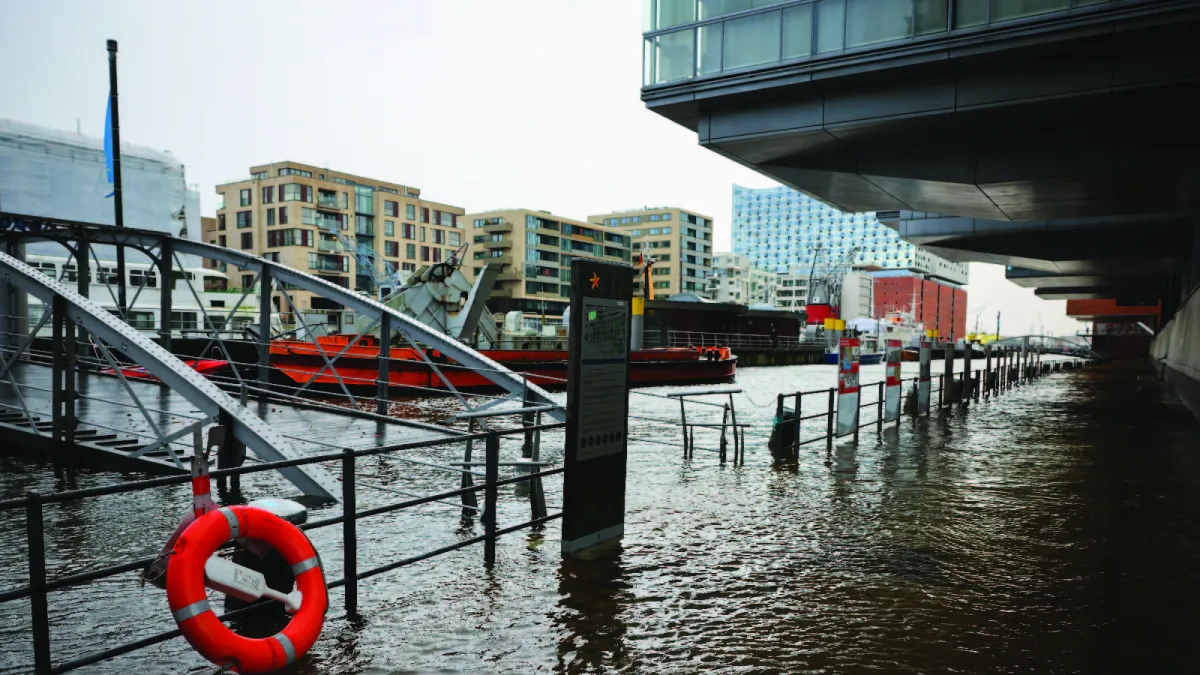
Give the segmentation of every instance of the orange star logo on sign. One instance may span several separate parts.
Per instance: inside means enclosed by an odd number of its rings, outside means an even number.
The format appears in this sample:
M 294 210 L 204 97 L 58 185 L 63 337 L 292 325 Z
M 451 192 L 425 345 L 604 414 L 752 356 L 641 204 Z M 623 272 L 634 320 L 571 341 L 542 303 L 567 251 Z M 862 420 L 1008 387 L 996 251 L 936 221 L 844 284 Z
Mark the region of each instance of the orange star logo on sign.
M 590 277 L 591 285 L 591 289 L 597 289 L 600 281 L 600 277 L 594 272 L 591 278 Z

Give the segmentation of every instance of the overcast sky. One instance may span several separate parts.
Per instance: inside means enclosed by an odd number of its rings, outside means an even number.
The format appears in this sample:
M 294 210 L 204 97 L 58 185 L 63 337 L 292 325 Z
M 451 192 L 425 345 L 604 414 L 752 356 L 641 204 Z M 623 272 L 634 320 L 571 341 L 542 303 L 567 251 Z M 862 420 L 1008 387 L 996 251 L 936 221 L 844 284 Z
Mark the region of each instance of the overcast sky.
M 647 205 L 674 205 L 714 216 L 716 251 L 730 249 L 731 184 L 765 188 L 775 183 L 697 146 L 695 134 L 646 110 L 639 97 L 641 65 L 641 0 L 453 0 L 188 2 L 116 0 L 0 0 L 0 117 L 62 129 L 102 136 L 107 82 L 106 38 L 120 41 L 121 140 L 171 152 L 186 165 L 189 182 L 200 187 L 204 216 L 215 211 L 214 185 L 247 176 L 250 165 L 291 159 L 421 188 L 423 197 L 478 211 L 508 206 L 541 209 L 572 218 Z M 1070 333 L 1084 325 L 1064 317 L 1064 303 L 1043 301 L 1004 280 L 1001 266 L 971 265 L 969 331 L 980 311 L 980 327 L 994 326 L 996 310 L 1003 311 L 1003 332 L 1016 335 L 1043 325 L 1047 332 Z

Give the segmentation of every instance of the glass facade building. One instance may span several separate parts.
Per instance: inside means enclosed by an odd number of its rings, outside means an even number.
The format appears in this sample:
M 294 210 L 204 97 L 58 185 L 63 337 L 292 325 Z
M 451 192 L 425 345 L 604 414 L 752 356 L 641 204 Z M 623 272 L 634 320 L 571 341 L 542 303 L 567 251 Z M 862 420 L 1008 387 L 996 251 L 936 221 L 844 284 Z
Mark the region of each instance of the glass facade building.
M 884 44 L 986 29 L 999 24 L 1055 13 L 1083 12 L 1113 5 L 1120 0 L 644 0 L 644 85 L 656 85 L 770 65 L 828 56 Z
M 898 233 L 877 220 L 875 213 L 844 213 L 798 191 L 785 187 L 755 189 L 734 185 L 733 190 L 732 251 L 750 259 L 753 265 L 783 274 L 795 269 L 807 272 L 820 248 L 819 268 L 842 265 L 918 271 L 960 283 L 967 282 L 967 265 L 945 260 L 901 239 Z

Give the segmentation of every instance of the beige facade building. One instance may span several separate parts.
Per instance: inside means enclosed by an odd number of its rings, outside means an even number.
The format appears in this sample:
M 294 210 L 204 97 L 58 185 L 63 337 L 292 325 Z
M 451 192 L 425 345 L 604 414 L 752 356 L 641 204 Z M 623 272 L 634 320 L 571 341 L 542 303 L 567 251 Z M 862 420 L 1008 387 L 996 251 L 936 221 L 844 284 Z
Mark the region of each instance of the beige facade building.
M 780 276 L 773 272 L 755 267 L 747 256 L 731 253 L 716 253 L 713 259 L 713 273 L 707 279 L 708 284 L 705 295 L 709 299 L 719 302 L 729 302 L 750 305 L 759 303 L 774 304 Z
M 804 309 L 807 305 L 807 295 L 810 271 L 796 268 L 791 268 L 788 273 L 779 275 L 775 305 L 780 308 L 799 311 Z
M 487 263 L 500 264 L 501 272 L 487 305 L 493 313 L 501 314 L 516 310 L 532 316 L 560 317 L 569 304 L 571 263 L 574 258 L 588 258 L 625 263 L 631 262 L 630 237 L 624 232 L 554 215 L 548 212 L 525 209 L 503 209 L 469 214 L 463 219 L 470 224 L 469 249 L 464 267 L 471 268 L 473 277 Z
M 207 242 L 262 256 L 375 298 L 401 284 L 408 273 L 420 266 L 450 259 L 467 243 L 462 208 L 423 200 L 420 189 L 290 161 L 250 167 L 250 178 L 216 186 L 220 197 L 214 230 L 204 232 Z M 336 303 L 304 291 L 288 291 L 298 311 L 340 311 Z M 230 270 L 230 287 L 243 287 L 252 283 L 254 275 Z M 278 308 L 282 301 L 277 290 L 274 300 Z
M 661 207 L 594 215 L 587 218 L 589 222 L 615 229 L 630 235 L 633 241 L 633 252 L 635 260 L 641 255 L 651 256 L 655 261 L 651 275 L 655 298 L 661 299 L 680 293 L 704 294 L 707 287 L 706 279 L 712 272 L 712 221 L 710 217 L 674 207 Z M 641 293 L 641 279 L 635 281 L 635 292 Z

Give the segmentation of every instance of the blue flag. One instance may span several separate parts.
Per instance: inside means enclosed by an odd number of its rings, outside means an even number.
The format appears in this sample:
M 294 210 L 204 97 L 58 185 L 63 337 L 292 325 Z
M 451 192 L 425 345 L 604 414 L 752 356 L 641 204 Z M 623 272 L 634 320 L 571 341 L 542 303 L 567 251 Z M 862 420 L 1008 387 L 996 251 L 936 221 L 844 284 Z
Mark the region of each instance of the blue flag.
M 112 130 L 112 118 L 111 97 L 106 108 L 106 114 L 104 144 L 104 148 L 107 172 L 107 180 L 110 185 L 114 184 L 114 154 Z M 115 190 L 106 195 L 106 198 L 114 196 Z

